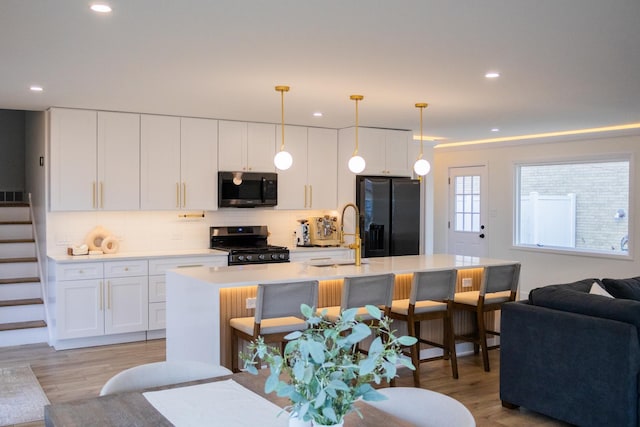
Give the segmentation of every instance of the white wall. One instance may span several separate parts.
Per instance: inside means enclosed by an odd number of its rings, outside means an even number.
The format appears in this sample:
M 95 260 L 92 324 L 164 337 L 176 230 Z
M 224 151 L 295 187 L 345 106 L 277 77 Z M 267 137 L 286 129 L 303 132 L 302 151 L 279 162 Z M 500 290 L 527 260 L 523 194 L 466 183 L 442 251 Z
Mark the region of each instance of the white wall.
M 447 252 L 448 191 L 447 179 L 449 167 L 486 164 L 488 176 L 488 203 L 490 214 L 486 220 L 489 257 L 522 261 L 522 267 L 520 284 L 521 298 L 526 298 L 530 290 L 536 287 L 557 283 L 563 283 L 590 277 L 610 277 L 619 278 L 640 276 L 640 264 L 638 257 L 640 238 L 640 198 L 634 195 L 640 187 L 640 174 L 636 173 L 640 156 L 640 135 L 619 137 L 600 137 L 596 139 L 561 142 L 515 145 L 499 147 L 476 146 L 463 149 L 435 149 L 433 178 L 435 187 L 434 218 L 434 253 Z M 512 247 L 512 234 L 514 219 L 514 163 L 530 161 L 548 161 L 606 154 L 611 153 L 630 153 L 634 155 L 632 162 L 629 219 L 636 218 L 629 225 L 630 249 L 636 248 L 634 260 L 625 260 L 540 252 Z
M 293 247 L 293 234 L 299 219 L 327 214 L 336 215 L 337 211 L 283 211 L 271 209 L 251 209 L 227 208 L 216 211 L 207 211 L 204 218 L 181 218 L 177 215 L 186 213 L 174 211 L 84 212 L 48 212 L 47 217 L 47 255 L 65 255 L 67 247 L 83 243 L 87 234 L 95 227 L 99 225 L 103 226 L 120 240 L 120 252 L 154 251 L 204 249 L 209 248 L 209 227 L 231 225 L 267 225 L 271 234 L 267 241 L 271 244 Z M 188 213 L 199 213 L 203 211 L 193 212 Z

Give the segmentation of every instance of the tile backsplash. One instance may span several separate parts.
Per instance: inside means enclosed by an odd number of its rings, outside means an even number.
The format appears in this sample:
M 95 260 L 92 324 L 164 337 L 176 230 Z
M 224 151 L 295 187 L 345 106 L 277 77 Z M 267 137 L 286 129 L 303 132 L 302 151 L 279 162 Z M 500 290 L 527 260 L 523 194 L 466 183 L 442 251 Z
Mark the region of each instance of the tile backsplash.
M 89 232 L 99 225 L 105 228 L 120 241 L 120 252 L 154 251 L 203 249 L 209 247 L 209 227 L 216 225 L 267 225 L 270 233 L 269 243 L 275 245 L 294 246 L 293 234 L 299 219 L 327 214 L 338 215 L 338 211 L 325 211 L 311 210 L 291 211 L 268 209 L 241 209 L 229 208 L 216 211 L 204 211 L 204 217 L 200 217 L 201 211 L 171 211 L 81 212 L 48 212 L 47 217 L 47 254 L 53 256 L 64 255 L 68 247 L 82 244 Z M 179 216 L 184 214 L 195 215 L 186 218 Z

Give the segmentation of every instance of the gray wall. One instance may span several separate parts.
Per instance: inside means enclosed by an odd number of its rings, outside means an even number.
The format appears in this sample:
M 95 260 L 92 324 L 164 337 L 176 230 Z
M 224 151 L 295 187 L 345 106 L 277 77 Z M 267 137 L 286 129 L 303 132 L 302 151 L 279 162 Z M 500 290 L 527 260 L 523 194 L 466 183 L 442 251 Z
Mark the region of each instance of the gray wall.
M 23 191 L 25 183 L 25 112 L 14 110 L 0 110 L 0 191 Z

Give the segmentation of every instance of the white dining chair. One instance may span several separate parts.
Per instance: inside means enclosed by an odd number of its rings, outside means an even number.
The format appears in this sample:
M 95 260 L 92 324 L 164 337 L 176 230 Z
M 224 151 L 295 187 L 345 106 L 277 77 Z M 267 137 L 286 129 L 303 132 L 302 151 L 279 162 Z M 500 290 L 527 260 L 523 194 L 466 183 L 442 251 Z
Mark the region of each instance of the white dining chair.
M 105 383 L 100 392 L 100 396 L 123 392 L 144 390 L 144 389 L 216 377 L 233 374 L 230 370 L 219 365 L 212 364 L 196 361 L 163 361 L 139 365 L 122 371 L 111 378 Z
M 376 390 L 385 396 L 387 400 L 373 401 L 367 401 L 366 403 L 398 418 L 411 423 L 417 427 L 475 427 L 476 423 L 470 411 L 460 402 L 446 395 L 429 390 L 412 387 L 390 387 Z

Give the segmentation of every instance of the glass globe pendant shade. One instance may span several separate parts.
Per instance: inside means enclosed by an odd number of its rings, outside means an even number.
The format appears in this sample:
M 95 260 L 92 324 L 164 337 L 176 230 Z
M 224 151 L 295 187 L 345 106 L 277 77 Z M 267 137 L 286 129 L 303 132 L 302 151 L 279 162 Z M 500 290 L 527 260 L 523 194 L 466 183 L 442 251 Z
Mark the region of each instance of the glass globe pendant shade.
M 414 170 L 416 174 L 420 176 L 424 176 L 428 174 L 429 173 L 431 168 L 430 163 L 426 160 L 422 158 L 419 158 L 414 164 Z
M 348 167 L 350 171 L 354 173 L 358 173 L 362 172 L 365 169 L 366 163 L 365 161 L 361 156 L 355 155 L 349 159 L 348 163 Z
M 293 160 L 292 156 L 289 152 L 285 151 L 280 151 L 275 155 L 274 160 L 274 164 L 278 170 L 287 170 L 292 166 Z

